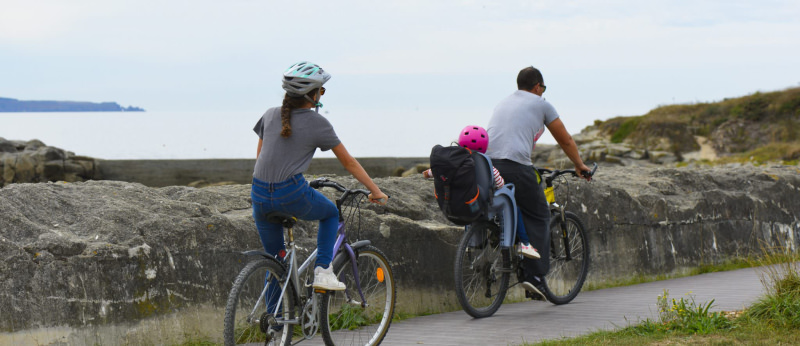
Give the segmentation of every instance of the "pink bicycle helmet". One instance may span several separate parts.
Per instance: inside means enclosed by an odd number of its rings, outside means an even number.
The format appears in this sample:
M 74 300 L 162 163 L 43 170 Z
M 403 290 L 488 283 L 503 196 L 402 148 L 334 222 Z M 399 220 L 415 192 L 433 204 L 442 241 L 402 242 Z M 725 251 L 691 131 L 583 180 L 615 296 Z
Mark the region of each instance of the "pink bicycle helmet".
M 484 128 L 474 125 L 470 125 L 462 129 L 459 138 L 458 143 L 459 145 L 468 149 L 482 153 L 486 152 L 488 145 L 488 133 Z

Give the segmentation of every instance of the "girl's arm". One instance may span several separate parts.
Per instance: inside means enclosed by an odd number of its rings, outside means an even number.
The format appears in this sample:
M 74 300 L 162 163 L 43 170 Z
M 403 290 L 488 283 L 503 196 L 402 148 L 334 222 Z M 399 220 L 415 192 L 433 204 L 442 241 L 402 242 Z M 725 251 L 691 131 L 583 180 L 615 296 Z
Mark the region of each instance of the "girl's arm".
M 351 156 L 342 143 L 340 143 L 332 149 L 333 152 L 344 168 L 349 172 L 372 193 L 369 196 L 370 201 L 382 205 L 387 203 L 388 196 L 383 193 L 373 181 L 357 160 Z
M 491 167 L 493 168 L 493 171 L 494 181 L 496 189 L 499 189 L 503 187 L 504 185 L 504 180 L 500 174 L 500 173 L 495 167 Z

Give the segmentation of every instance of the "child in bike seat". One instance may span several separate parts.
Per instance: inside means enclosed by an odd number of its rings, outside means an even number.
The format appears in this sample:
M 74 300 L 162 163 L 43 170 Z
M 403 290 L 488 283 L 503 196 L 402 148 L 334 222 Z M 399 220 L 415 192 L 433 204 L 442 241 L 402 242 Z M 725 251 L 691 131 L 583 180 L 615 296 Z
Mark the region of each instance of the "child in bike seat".
M 338 137 L 331 123 L 318 112 L 320 98 L 326 92 L 323 86 L 332 76 L 315 64 L 308 62 L 301 62 L 293 65 L 283 73 L 282 86 L 286 93 L 281 106 L 268 109 L 253 128 L 259 138 L 251 192 L 254 220 L 263 246 L 266 252 L 280 259 L 286 254 L 282 224 L 268 222 L 266 215 L 272 212 L 277 211 L 289 214 L 303 220 L 319 220 L 317 240 L 317 254 L 314 272 L 313 288 L 328 290 L 345 290 L 345 285 L 338 280 L 330 265 L 337 234 L 339 215 L 336 205 L 317 190 L 311 188 L 304 178 L 303 173 L 308 167 L 317 148 L 323 151 L 332 150 L 345 169 L 370 191 L 369 200 L 375 203 L 384 204 L 388 198 L 371 179 L 356 159 L 350 155 Z
M 482 127 L 474 125 L 469 125 L 462 129 L 459 135 L 458 145 L 466 148 L 470 150 L 485 153 L 488 146 L 489 139 L 487 131 Z M 527 258 L 540 259 L 540 254 L 530 243 L 527 233 L 524 228 L 521 217 L 521 213 L 517 212 L 519 216 L 517 224 L 518 224 L 517 234 L 520 240 L 517 246 L 517 251 Z M 496 189 L 501 189 L 504 185 L 504 181 L 498 170 L 493 167 L 493 176 Z M 430 168 L 422 173 L 424 178 L 432 178 L 433 174 Z

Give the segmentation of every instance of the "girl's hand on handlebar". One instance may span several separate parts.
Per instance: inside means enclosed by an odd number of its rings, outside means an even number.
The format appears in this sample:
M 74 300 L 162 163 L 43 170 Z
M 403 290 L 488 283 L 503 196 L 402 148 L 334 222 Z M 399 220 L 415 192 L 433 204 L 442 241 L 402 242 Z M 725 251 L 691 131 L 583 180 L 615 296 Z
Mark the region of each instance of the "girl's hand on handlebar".
M 384 205 L 388 202 L 389 196 L 380 191 L 377 193 L 370 193 L 368 196 L 369 201 L 380 205 Z

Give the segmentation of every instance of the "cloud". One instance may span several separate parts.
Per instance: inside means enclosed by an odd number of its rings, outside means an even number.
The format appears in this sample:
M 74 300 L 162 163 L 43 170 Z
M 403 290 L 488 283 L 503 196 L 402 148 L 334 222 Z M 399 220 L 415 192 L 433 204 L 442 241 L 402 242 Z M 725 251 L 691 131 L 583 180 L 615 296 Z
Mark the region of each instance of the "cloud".
M 51 3 L 27 1 L 17 1 L 11 0 L 3 2 L 0 14 L 0 41 L 15 42 L 22 42 L 39 41 L 57 37 L 73 23 L 77 20 L 78 11 L 64 2 L 55 2 Z
M 644 88 L 689 79 L 705 92 L 724 75 L 746 71 L 751 75 L 772 76 L 772 86 L 797 71 L 793 59 L 800 54 L 800 4 L 795 1 L 602 1 L 529 0 L 495 2 L 470 0 L 342 1 L 195 1 L 113 0 L 30 1 L 4 0 L 0 13 L 0 63 L 19 67 L 4 73 L 0 86 L 21 94 L 36 95 L 46 90 L 74 90 L 79 83 L 87 94 L 118 94 L 124 92 L 146 97 L 136 105 L 151 106 L 158 95 L 163 95 L 164 103 L 175 102 L 175 93 L 185 93 L 181 105 L 217 99 L 228 104 L 257 103 L 263 94 L 281 96 L 280 84 L 264 81 L 278 78 L 282 69 L 298 60 L 311 60 L 331 71 L 342 95 L 369 95 L 358 102 L 390 103 L 387 99 L 404 98 L 412 108 L 424 97 L 437 98 L 447 89 L 446 97 L 456 103 L 499 98 L 475 87 L 482 84 L 487 89 L 504 88 L 522 66 L 533 64 L 543 69 L 554 98 L 569 85 L 617 105 L 625 93 L 640 101 Z M 644 101 L 648 107 L 664 99 Z M 458 87 L 470 87 L 474 94 L 466 93 Z M 666 101 L 677 95 L 671 89 Z M 601 94 L 596 85 L 608 90 Z

